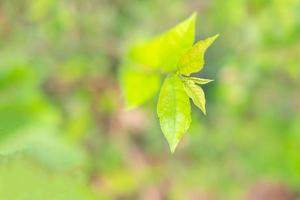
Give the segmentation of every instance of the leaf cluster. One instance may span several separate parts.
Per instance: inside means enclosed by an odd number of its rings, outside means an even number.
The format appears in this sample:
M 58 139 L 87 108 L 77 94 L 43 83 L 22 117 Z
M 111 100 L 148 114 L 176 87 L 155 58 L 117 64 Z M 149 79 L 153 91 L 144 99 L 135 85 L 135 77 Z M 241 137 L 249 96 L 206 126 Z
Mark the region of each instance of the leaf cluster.
M 126 108 L 132 108 L 137 107 L 153 97 L 159 91 L 161 75 L 167 75 L 161 87 L 157 107 L 157 111 L 162 131 L 168 142 L 172 153 L 174 152 L 179 142 L 190 126 L 191 120 L 191 108 L 189 99 L 191 98 L 195 105 L 206 115 L 205 102 L 205 95 L 203 90 L 200 85 L 209 83 L 213 80 L 189 76 L 192 74 L 201 71 L 204 66 L 205 62 L 204 56 L 207 49 L 216 39 L 218 35 L 199 41 L 194 44 L 195 32 L 196 12 L 190 16 L 190 17 L 164 33 L 149 40 L 132 45 L 129 49 L 122 67 L 121 66 L 120 80 L 126 102 Z

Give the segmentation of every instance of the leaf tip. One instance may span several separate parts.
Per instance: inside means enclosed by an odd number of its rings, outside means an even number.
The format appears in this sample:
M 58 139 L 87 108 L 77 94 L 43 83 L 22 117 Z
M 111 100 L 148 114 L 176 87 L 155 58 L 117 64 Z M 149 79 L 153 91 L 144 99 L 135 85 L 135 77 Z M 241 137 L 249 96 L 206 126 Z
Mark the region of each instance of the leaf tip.
M 207 83 L 210 83 L 215 81 L 210 79 Z
M 196 19 L 198 14 L 197 11 L 194 11 L 191 15 L 191 17 L 189 18 Z
M 214 81 L 213 79 L 206 79 L 207 82 L 203 82 L 202 84 L 205 84 L 210 83 Z M 205 79 L 204 78 L 204 80 L 205 80 Z M 196 81 L 196 83 L 197 83 L 197 82 Z
M 177 136 L 176 138 L 171 139 L 167 137 L 166 138 L 172 155 L 173 154 L 174 154 L 177 147 L 181 139 L 182 138 Z
M 193 24 L 194 25 L 195 25 L 197 16 L 197 12 L 193 12 L 187 19 L 188 22 Z
M 178 141 L 177 143 L 172 145 L 170 143 L 170 148 L 171 154 L 174 154 L 177 146 L 178 145 Z
M 207 113 L 206 110 L 205 101 L 202 107 L 201 105 L 201 109 L 204 115 L 208 114 Z
M 220 35 L 219 33 L 217 34 L 212 37 L 213 38 L 213 42 L 214 41 L 221 36 Z

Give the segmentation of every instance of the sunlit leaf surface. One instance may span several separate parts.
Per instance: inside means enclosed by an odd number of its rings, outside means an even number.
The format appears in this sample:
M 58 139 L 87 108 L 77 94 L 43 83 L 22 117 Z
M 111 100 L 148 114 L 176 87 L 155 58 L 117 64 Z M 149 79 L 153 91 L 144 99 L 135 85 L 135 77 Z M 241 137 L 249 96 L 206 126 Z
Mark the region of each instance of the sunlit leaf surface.
M 176 75 L 169 75 L 164 82 L 161 90 L 157 107 L 157 111 L 160 122 L 161 128 L 170 146 L 171 152 L 174 152 L 180 140 L 189 127 L 191 122 L 191 111 L 189 99 L 185 91 L 184 86 L 181 79 Z
M 185 75 L 189 75 L 192 73 L 194 73 L 200 71 L 203 67 L 205 63 L 204 57 L 207 49 L 217 38 L 220 35 L 215 35 L 215 36 L 207 38 L 207 39 L 199 41 L 184 54 L 180 59 L 178 65 L 178 70 L 181 74 Z

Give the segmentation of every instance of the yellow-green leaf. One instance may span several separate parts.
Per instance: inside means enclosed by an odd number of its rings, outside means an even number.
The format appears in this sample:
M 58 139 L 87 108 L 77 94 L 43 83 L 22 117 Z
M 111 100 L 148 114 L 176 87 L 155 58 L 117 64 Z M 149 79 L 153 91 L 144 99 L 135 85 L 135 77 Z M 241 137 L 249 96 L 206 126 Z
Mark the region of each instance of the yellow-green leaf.
M 123 65 L 121 71 L 120 76 L 120 80 L 123 94 L 125 98 L 125 107 L 128 109 L 136 107 L 144 103 L 148 100 L 150 99 L 158 92 L 160 84 L 160 78 L 159 74 L 157 74 L 140 70 L 132 66 L 128 65 Z
M 185 80 L 191 80 L 197 84 L 203 85 L 209 83 L 213 81 L 212 79 L 206 79 L 195 77 L 184 77 Z
M 200 86 L 196 85 L 194 81 L 188 80 L 183 82 L 185 83 L 184 84 L 185 90 L 188 95 L 193 101 L 196 106 L 205 114 L 206 114 L 206 110 L 205 105 L 206 103 L 205 96 L 204 92 Z
M 219 35 L 215 35 L 215 36 L 207 38 L 207 39 L 199 41 L 184 54 L 180 59 L 178 63 L 178 69 L 179 73 L 185 75 L 189 76 L 192 72 L 193 73 L 200 71 L 203 67 L 205 63 L 204 55 L 208 47 L 216 40 Z
M 183 135 L 188 129 L 190 125 L 191 121 L 191 110 L 190 105 L 189 98 L 186 93 L 184 87 L 182 80 L 176 75 L 171 75 L 166 78 L 163 84 L 160 94 L 157 107 L 157 111 L 162 131 L 168 142 L 172 153 L 174 152 L 179 142 Z
M 148 41 L 143 42 L 136 45 L 131 48 L 129 52 L 129 58 L 133 61 L 144 66 L 155 69 L 160 68 L 165 72 L 176 70 L 178 61 L 183 54 L 193 45 L 194 41 L 195 34 L 195 30 L 196 12 L 189 17 L 189 18 L 172 28 L 168 31 Z
M 161 56 L 162 50 L 161 46 L 163 42 L 161 37 L 157 37 L 157 38 L 145 42 L 139 43 L 133 46 L 129 51 L 128 57 L 134 62 L 139 64 L 145 67 L 156 69 L 161 67 Z

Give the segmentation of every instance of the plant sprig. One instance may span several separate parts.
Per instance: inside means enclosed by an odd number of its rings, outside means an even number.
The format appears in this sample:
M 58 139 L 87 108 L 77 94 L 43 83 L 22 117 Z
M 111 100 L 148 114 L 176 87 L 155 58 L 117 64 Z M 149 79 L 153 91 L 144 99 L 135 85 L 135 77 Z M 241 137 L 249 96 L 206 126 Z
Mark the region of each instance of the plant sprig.
M 152 98 L 158 92 L 160 85 L 161 75 L 160 71 L 167 76 L 164 81 L 161 87 L 157 106 L 157 113 L 159 118 L 161 129 L 169 144 L 171 152 L 173 153 L 182 137 L 188 130 L 191 122 L 191 108 L 189 98 L 191 98 L 194 104 L 206 115 L 205 100 L 205 94 L 200 85 L 209 83 L 213 80 L 189 76 L 193 73 L 201 71 L 205 64 L 205 53 L 209 46 L 218 38 L 219 34 L 199 41 L 194 44 L 195 32 L 196 12 L 188 18 L 166 32 L 152 39 L 139 43 L 135 44 L 129 49 L 122 67 L 121 68 L 120 79 L 123 92 L 126 102 L 126 108 L 132 108 L 137 107 Z

